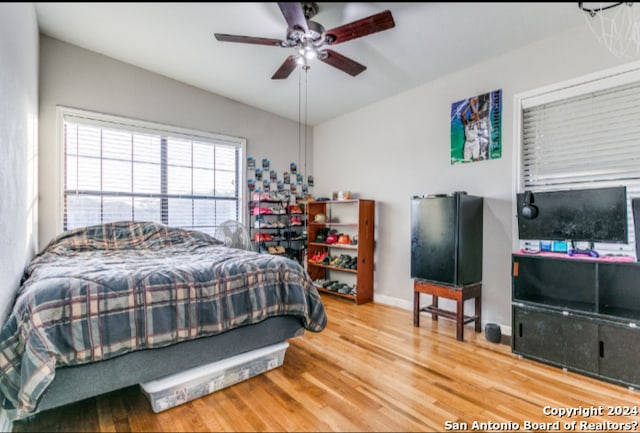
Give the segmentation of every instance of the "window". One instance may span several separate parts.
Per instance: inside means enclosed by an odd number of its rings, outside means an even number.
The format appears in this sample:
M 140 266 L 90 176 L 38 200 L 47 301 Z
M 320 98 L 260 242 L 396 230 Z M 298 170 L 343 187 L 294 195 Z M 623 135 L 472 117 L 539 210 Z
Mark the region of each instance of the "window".
M 602 77 L 585 79 L 516 98 L 516 109 L 520 110 L 519 115 L 520 148 L 518 168 L 519 172 L 517 190 L 546 191 L 580 188 L 591 188 L 626 185 L 628 202 L 627 207 L 629 244 L 596 244 L 596 250 L 606 253 L 622 253 L 635 256 L 634 241 L 635 237 L 631 199 L 640 196 L 640 108 L 640 76 L 637 71 L 617 72 Z
M 64 197 L 63 230 L 121 220 L 159 222 L 171 226 L 202 231 L 213 234 L 217 225 L 227 220 L 242 220 L 242 168 L 244 140 L 200 132 L 180 130 L 176 128 L 74 110 L 62 114 L 64 181 L 63 193 Z

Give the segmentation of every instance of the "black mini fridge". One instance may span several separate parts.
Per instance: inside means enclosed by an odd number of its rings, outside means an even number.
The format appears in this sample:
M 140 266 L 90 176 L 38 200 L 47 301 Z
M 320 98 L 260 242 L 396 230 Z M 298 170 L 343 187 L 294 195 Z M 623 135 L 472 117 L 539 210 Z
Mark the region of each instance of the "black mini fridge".
M 414 197 L 411 202 L 411 278 L 431 281 L 437 283 L 456 286 L 461 286 L 482 281 L 483 214 L 483 198 L 460 192 L 449 194 L 440 194 L 423 197 Z

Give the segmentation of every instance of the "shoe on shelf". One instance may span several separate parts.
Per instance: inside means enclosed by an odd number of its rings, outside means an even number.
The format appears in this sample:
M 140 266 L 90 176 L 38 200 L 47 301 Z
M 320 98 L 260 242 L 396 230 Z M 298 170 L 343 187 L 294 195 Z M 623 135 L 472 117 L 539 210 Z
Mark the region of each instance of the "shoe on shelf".
M 272 196 L 267 192 L 257 192 L 257 191 L 253 193 L 253 200 L 256 201 L 272 201 Z
M 346 294 L 350 292 L 351 288 L 346 284 L 341 284 L 339 288 L 338 287 L 338 292 L 341 293 Z
M 326 279 L 317 279 L 313 281 L 313 284 L 317 287 L 323 287 L 324 289 L 323 285 L 328 282 L 327 281 Z
M 334 292 L 337 291 L 337 288 L 340 283 L 337 281 L 330 281 L 329 285 L 326 288 L 327 290 L 334 291 Z
M 252 215 L 272 214 L 273 212 L 271 209 L 262 207 L 254 207 L 252 211 Z
M 273 192 L 272 195 L 272 200 L 277 201 L 287 201 L 287 196 L 286 198 L 285 194 L 278 192 Z
M 301 214 L 303 213 L 301 209 L 298 205 L 289 205 L 289 213 L 292 214 Z
M 259 228 L 257 229 L 264 228 L 273 228 L 273 225 L 265 221 L 261 220 L 256 220 L 254 224 L 254 228 Z
M 254 239 L 256 242 L 271 241 L 273 240 L 273 236 L 271 234 L 263 232 L 256 232 L 254 235 Z

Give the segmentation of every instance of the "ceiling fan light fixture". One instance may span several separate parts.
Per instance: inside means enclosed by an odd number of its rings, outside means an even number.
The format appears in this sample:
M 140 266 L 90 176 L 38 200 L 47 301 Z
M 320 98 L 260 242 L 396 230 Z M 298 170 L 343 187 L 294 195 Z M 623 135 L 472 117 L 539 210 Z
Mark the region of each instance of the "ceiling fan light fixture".
M 301 51 L 301 53 L 307 60 L 311 60 L 316 58 L 317 57 L 317 53 L 316 48 L 310 40 L 308 40 L 304 42 L 303 47 L 300 51 Z

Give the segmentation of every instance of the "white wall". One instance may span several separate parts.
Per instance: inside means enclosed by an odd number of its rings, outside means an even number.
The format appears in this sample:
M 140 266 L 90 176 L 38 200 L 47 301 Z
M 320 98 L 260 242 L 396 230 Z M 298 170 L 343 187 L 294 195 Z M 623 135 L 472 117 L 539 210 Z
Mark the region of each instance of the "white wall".
M 8 308 L 12 303 L 26 264 L 35 253 L 37 238 L 37 136 L 38 110 L 38 29 L 34 5 L 30 3 L 0 3 L 0 323 L 4 323 Z
M 374 300 L 408 307 L 412 305 L 413 282 L 410 277 L 410 198 L 415 194 L 445 193 L 461 190 L 484 197 L 483 300 L 483 322 L 497 322 L 509 333 L 511 320 L 511 303 L 510 258 L 512 243 L 512 185 L 514 181 L 513 164 L 513 98 L 515 94 L 607 68 L 622 63 L 597 44 L 593 36 L 585 26 L 570 30 L 560 35 L 486 61 L 362 109 L 324 123 L 314 128 L 314 170 L 318 192 L 327 195 L 336 190 L 344 189 L 359 193 L 362 198 L 378 200 L 375 290 Z M 452 103 L 468 97 L 499 89 L 503 91 L 502 142 L 502 159 L 453 166 L 450 163 L 450 112 Z
M 56 181 L 60 175 L 56 139 L 56 105 L 59 105 L 226 135 L 247 138 L 247 156 L 253 156 L 259 163 L 264 158 L 270 158 L 272 168 L 281 173 L 288 170 L 290 162 L 296 162 L 300 168 L 305 162 L 304 147 L 299 151 L 298 134 L 298 123 L 148 71 L 43 35 L 40 40 L 40 194 L 40 247 L 44 246 L 57 234 L 62 225 L 59 213 L 61 194 L 56 185 Z M 312 141 L 309 133 L 308 174 L 312 174 Z

